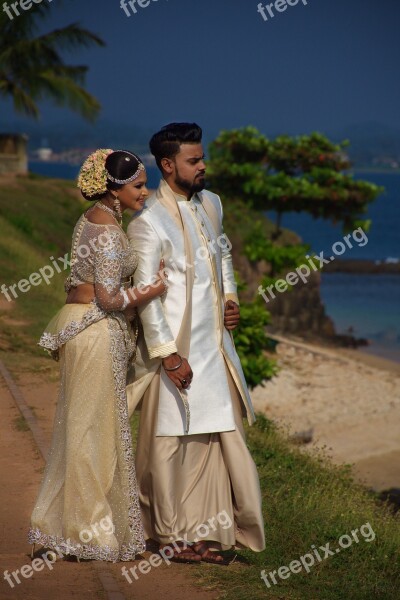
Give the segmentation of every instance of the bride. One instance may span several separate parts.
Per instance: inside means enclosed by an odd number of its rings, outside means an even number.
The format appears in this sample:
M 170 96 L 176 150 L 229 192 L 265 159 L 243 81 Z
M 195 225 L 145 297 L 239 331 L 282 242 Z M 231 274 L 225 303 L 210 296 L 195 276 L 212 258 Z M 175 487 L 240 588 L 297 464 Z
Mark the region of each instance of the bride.
M 84 198 L 96 201 L 79 219 L 73 232 L 71 258 L 71 272 L 65 284 L 67 295 L 66 303 L 50 322 L 39 342 L 60 364 L 61 381 L 51 447 L 43 479 L 32 515 L 28 538 L 31 544 L 40 544 L 63 555 L 72 555 L 81 558 L 112 561 L 131 560 L 145 549 L 125 391 L 128 361 L 135 355 L 137 331 L 135 307 L 165 293 L 167 287 L 162 263 L 153 285 L 142 289 L 129 287 L 130 279 L 137 265 L 137 259 L 121 226 L 122 212 L 126 209 L 141 211 L 148 195 L 146 173 L 143 163 L 135 154 L 125 151 L 97 150 L 84 163 L 79 174 L 78 185 Z

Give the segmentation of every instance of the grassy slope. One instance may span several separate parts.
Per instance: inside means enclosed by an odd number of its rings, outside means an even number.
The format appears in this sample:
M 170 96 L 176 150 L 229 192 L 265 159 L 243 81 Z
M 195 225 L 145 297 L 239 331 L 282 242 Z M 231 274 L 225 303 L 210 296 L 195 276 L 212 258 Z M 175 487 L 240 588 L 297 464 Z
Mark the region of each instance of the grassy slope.
M 248 430 L 248 443 L 258 467 L 262 486 L 267 548 L 263 553 L 239 552 L 241 560 L 227 568 L 205 566 L 188 569 L 202 585 L 218 585 L 224 598 L 245 600 L 270 598 L 276 600 L 398 600 L 400 587 L 399 568 L 400 531 L 399 520 L 384 512 L 365 491 L 351 483 L 346 471 L 333 468 L 322 460 L 312 459 L 287 444 L 282 435 L 276 432 L 264 418 L 259 418 L 256 425 Z M 20 178 L 7 183 L 0 178 L 0 283 L 15 283 L 47 264 L 51 256 L 58 257 L 69 251 L 72 228 L 83 207 L 72 182 Z M 43 354 L 34 344 L 47 322 L 64 301 L 63 281 L 65 272 L 51 279 L 51 286 L 43 284 L 19 296 L 12 309 L 0 311 L 0 348 L 7 349 L 6 361 L 11 367 L 24 361 L 35 365 L 35 357 Z M 294 574 L 268 589 L 260 578 L 260 570 L 273 571 L 309 552 L 311 545 L 322 546 L 329 542 L 336 549 L 339 537 L 369 521 L 377 538 L 368 544 L 360 535 L 360 542 L 314 566 L 309 573 Z
M 352 482 L 346 470 L 332 467 L 327 460 L 312 458 L 289 445 L 265 418 L 259 416 L 256 426 L 248 430 L 248 442 L 259 471 L 262 489 L 266 539 L 266 550 L 259 554 L 248 552 L 239 553 L 249 562 L 246 566 L 239 564 L 228 570 L 211 570 L 207 579 L 228 590 L 225 597 L 234 600 L 278 599 L 319 600 L 398 600 L 400 585 L 399 554 L 400 546 L 400 519 L 390 515 L 363 489 Z M 313 543 L 317 549 L 330 541 L 330 549 L 339 548 L 338 539 L 369 522 L 376 536 L 374 541 L 368 542 L 359 534 L 360 541 L 321 562 L 316 561 L 308 574 L 303 570 L 283 580 L 276 576 L 279 585 L 272 585 L 268 590 L 260 576 L 260 571 L 264 568 L 268 574 L 310 552 Z
M 30 274 L 51 263 L 51 257 L 58 259 L 70 250 L 71 232 L 78 217 L 82 210 L 82 206 L 73 183 L 39 178 L 19 178 L 10 181 L 0 179 L 0 284 L 10 285 L 29 278 Z M 13 327 L 8 317 L 5 324 L 2 319 L 2 348 L 8 348 L 10 352 L 17 349 L 36 354 L 42 353 L 34 343 L 55 311 L 60 308 L 65 300 L 63 282 L 66 275 L 65 271 L 51 278 L 49 286 L 44 282 L 25 293 L 15 290 L 19 297 L 12 303 L 12 310 L 7 310 L 4 295 L 1 296 L 3 309 L 0 314 L 10 316 L 11 320 L 24 321 L 24 327 Z

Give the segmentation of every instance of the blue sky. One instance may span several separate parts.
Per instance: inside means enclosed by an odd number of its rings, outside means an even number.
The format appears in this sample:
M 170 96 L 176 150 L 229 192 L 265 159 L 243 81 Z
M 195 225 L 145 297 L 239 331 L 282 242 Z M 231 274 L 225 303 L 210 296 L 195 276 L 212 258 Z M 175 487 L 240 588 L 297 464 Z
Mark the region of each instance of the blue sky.
M 313 130 L 340 132 L 352 124 L 377 122 L 400 131 L 400 79 L 398 74 L 400 54 L 400 3 L 396 0 L 310 0 L 293 6 L 265 21 L 257 11 L 258 0 L 150 0 L 149 6 L 128 17 L 120 6 L 120 0 L 52 0 L 51 13 L 43 28 L 48 29 L 78 21 L 85 27 L 99 34 L 107 43 L 107 47 L 81 51 L 67 56 L 70 62 L 89 65 L 87 88 L 98 97 L 103 107 L 101 117 L 122 127 L 127 123 L 153 129 L 173 120 L 196 120 L 212 136 L 220 130 L 252 124 L 265 133 L 307 133 Z M 81 119 L 64 110 L 42 103 L 42 124 L 54 123 L 77 124 Z M 11 125 L 27 123 L 24 119 L 16 118 L 9 104 L 2 106 L 1 122 L 8 118 Z

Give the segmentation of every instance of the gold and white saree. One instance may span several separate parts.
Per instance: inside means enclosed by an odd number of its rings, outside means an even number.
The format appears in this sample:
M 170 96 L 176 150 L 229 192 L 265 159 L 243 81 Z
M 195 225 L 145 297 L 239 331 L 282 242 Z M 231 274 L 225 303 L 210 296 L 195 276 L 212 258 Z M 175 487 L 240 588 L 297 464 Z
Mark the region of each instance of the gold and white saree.
M 132 274 L 137 264 L 137 257 L 131 250 L 123 230 L 116 226 L 102 226 L 89 223 L 83 215 L 74 231 L 71 275 L 67 281 L 67 287 L 86 280 L 95 284 L 96 300 L 90 304 L 66 304 L 48 325 L 39 343 L 60 361 L 61 380 L 52 441 L 44 476 L 32 516 L 28 539 L 60 553 L 90 559 L 114 561 L 121 560 L 133 560 L 145 547 L 140 511 L 126 396 L 126 381 L 127 365 L 135 353 L 136 338 L 120 309 L 123 305 L 122 280 Z M 90 249 L 90 253 L 80 251 L 83 246 Z

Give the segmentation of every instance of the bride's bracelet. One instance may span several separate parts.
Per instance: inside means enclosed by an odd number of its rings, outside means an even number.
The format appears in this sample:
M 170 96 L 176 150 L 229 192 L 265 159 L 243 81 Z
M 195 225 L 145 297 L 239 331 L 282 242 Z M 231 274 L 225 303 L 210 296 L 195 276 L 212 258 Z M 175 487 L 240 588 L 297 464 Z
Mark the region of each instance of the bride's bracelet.
M 182 362 L 182 357 L 181 357 L 178 355 L 180 359 L 180 363 L 176 366 L 171 368 L 168 368 L 163 365 L 165 371 L 174 371 L 178 369 L 182 366 L 183 360 Z

